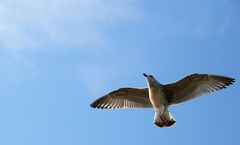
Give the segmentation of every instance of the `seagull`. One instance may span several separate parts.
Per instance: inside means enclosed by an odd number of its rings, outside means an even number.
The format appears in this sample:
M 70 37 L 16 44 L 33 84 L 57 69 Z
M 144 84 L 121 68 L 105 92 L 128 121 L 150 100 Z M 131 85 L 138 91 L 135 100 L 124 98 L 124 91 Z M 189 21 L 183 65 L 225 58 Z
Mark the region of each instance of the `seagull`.
M 169 127 L 175 124 L 176 121 L 171 114 L 168 109 L 170 105 L 179 104 L 188 101 L 197 97 L 201 95 L 213 92 L 227 87 L 235 82 L 235 79 L 229 77 L 217 75 L 207 74 L 192 74 L 185 77 L 173 83 L 169 84 L 162 84 L 157 81 L 152 75 L 148 75 L 144 73 L 143 74 L 146 78 L 147 84 L 147 88 L 121 88 L 105 95 L 101 97 L 95 101 L 90 105 L 92 108 L 103 109 L 133 108 L 151 108 L 155 111 L 154 120 L 154 124 L 158 127 Z

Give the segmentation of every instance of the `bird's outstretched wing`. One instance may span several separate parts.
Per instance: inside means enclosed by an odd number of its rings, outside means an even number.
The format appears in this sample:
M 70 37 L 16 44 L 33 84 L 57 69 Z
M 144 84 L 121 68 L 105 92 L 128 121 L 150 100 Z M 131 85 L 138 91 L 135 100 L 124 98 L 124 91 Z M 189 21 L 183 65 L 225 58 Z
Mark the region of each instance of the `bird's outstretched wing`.
M 188 76 L 187 76 L 180 80 L 174 83 L 165 85 L 164 84 L 164 88 L 169 104 L 176 104 L 184 102 L 194 98 L 203 94 L 209 93 L 225 88 L 230 85 L 234 82 L 235 82 L 235 79 L 233 78 L 223 76 L 206 74 L 193 74 Z
M 148 108 L 152 107 L 152 105 L 149 99 L 148 94 L 148 89 L 146 88 L 141 89 L 135 88 L 122 88 L 107 94 L 93 102 L 90 106 L 94 108 L 107 109 L 127 108 Z

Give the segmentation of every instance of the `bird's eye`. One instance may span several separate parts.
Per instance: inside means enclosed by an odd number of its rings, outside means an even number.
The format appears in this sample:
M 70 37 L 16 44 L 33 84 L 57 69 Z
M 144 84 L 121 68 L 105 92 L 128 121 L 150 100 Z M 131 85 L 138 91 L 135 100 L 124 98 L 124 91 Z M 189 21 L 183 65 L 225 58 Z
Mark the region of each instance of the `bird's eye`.
M 151 74 L 149 77 L 153 78 L 153 76 Z

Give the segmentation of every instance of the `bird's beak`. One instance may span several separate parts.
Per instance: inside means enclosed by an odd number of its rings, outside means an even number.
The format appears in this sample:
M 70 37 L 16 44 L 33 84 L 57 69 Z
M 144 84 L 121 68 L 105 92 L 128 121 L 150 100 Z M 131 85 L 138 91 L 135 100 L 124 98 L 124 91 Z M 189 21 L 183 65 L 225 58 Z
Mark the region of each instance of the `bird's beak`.
M 149 76 L 144 73 L 143 74 L 143 75 L 143 76 L 147 77 Z

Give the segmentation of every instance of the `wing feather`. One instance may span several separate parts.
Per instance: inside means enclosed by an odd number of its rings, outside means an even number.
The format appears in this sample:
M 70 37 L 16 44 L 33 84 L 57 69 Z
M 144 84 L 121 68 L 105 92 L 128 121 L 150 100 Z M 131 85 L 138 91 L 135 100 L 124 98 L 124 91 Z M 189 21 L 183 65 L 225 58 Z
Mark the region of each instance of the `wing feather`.
M 122 88 L 107 94 L 93 102 L 90 106 L 93 108 L 102 109 L 108 109 L 125 108 L 151 108 L 152 106 L 148 96 L 148 89 L 146 88 L 141 89 L 135 88 Z
M 194 98 L 203 94 L 210 93 L 227 87 L 235 82 L 235 79 L 229 77 L 216 75 L 204 74 L 193 74 L 188 76 L 187 76 L 180 80 L 174 83 L 170 84 L 164 85 L 164 88 L 169 104 L 176 104 L 184 102 Z

